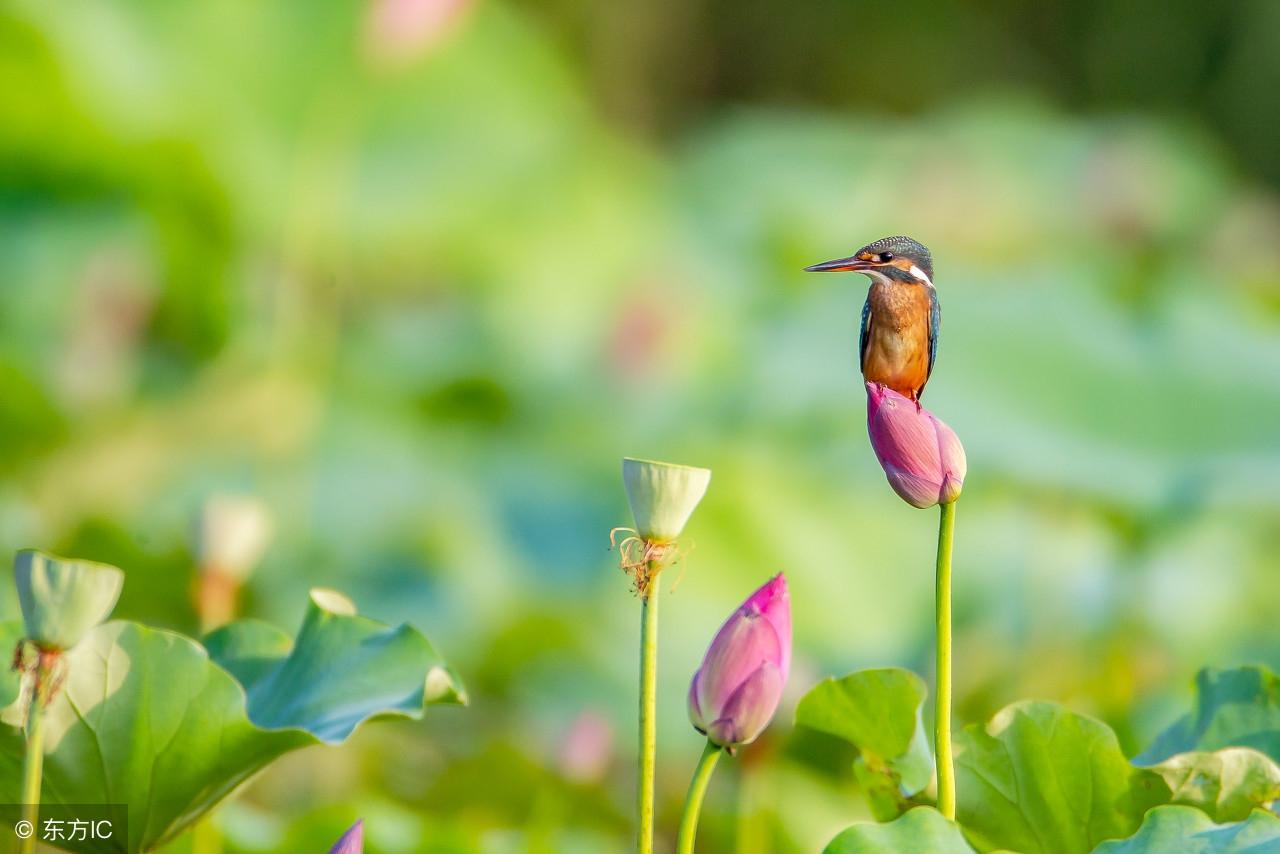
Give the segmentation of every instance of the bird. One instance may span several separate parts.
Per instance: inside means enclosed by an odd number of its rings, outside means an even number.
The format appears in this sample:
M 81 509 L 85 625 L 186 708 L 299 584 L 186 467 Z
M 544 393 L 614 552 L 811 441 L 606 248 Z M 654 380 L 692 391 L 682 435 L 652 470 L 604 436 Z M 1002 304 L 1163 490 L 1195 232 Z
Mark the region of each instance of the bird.
M 868 276 L 871 283 L 862 313 L 859 346 L 860 367 L 865 380 L 894 390 L 921 406 L 920 398 L 932 372 L 936 358 L 940 318 L 940 306 L 933 281 L 932 255 L 927 248 L 908 236 L 892 236 L 873 241 L 850 256 L 805 267 L 808 272 L 852 271 Z

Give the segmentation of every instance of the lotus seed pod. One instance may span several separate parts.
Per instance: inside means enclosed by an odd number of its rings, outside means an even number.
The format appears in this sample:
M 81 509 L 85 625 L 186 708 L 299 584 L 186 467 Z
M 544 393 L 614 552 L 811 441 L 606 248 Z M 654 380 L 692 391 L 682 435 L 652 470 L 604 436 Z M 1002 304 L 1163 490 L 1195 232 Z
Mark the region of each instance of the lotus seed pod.
M 734 612 L 717 633 L 691 683 L 688 700 L 690 718 L 695 728 L 719 746 L 730 748 L 753 741 L 766 727 L 776 711 L 789 673 L 791 650 L 791 609 L 785 577 L 780 573 L 756 591 Z
M 711 476 L 709 469 L 666 463 L 625 458 L 623 462 L 623 479 L 638 535 L 644 540 L 662 543 L 673 541 L 679 537 L 692 513 L 706 492 Z
M 42 648 L 56 650 L 66 650 L 76 645 L 88 632 L 107 618 L 120 595 L 124 577 L 120 570 L 108 565 L 87 561 L 60 559 L 35 550 L 21 550 L 15 556 L 15 578 L 27 638 Z
M 874 383 L 867 383 L 868 399 L 868 430 L 872 446 L 892 488 L 901 498 L 917 508 L 925 508 L 941 503 L 950 503 L 959 497 L 967 471 L 965 450 L 953 430 L 930 412 L 897 392 Z
M 247 578 L 260 561 L 272 535 L 272 518 L 266 506 L 260 499 L 248 496 L 219 495 L 208 499 L 201 511 L 196 534 L 197 557 L 202 571 L 223 574 L 241 583 Z

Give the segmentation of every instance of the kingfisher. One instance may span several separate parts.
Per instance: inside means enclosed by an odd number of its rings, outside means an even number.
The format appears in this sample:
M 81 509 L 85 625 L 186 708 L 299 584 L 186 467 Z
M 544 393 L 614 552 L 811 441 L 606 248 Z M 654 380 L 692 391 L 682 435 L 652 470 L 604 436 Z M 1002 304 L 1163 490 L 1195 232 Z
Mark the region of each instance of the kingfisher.
M 809 272 L 853 271 L 869 276 L 871 283 L 862 313 L 859 345 L 861 370 L 866 381 L 890 388 L 920 404 L 920 397 L 934 367 L 940 321 L 940 307 L 932 280 L 933 270 L 931 254 L 925 246 L 907 236 L 893 236 L 874 241 L 850 256 L 806 267 Z

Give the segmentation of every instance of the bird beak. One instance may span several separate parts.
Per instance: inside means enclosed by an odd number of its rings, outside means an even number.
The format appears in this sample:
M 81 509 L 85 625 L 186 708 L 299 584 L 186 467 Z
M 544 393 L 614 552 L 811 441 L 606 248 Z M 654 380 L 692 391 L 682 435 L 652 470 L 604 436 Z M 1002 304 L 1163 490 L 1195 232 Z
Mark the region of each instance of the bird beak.
M 873 265 L 855 256 L 833 260 L 809 266 L 803 269 L 809 272 L 861 271 L 871 269 Z

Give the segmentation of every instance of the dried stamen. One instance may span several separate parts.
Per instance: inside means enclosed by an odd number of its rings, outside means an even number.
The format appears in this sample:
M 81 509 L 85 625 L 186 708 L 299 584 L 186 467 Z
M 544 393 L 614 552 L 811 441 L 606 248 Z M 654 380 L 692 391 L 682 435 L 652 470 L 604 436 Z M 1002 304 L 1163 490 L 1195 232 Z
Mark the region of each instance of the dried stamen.
M 652 580 L 663 568 L 680 562 L 686 552 L 678 541 L 668 541 L 660 542 L 643 539 L 633 528 L 618 527 L 610 531 L 610 548 L 619 550 L 620 568 L 632 578 L 634 591 L 642 597 L 647 595 Z M 618 533 L 629 534 L 619 540 Z
M 19 705 L 28 715 L 32 704 L 37 703 L 46 708 L 56 696 L 65 681 L 66 673 L 66 664 L 61 650 L 43 647 L 28 639 L 21 639 L 16 646 L 12 660 L 12 669 L 21 673 L 24 702 Z M 26 725 L 25 716 L 22 725 Z

